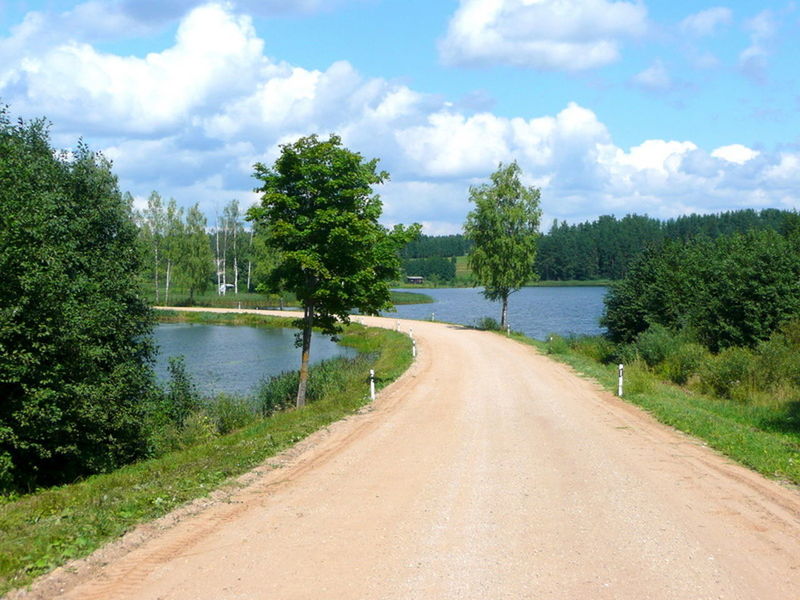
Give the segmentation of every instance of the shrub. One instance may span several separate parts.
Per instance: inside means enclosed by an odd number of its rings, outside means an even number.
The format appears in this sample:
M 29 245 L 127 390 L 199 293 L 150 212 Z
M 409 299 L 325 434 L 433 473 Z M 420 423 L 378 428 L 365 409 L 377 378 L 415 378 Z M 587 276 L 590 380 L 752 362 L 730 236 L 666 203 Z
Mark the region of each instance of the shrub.
M 579 337 L 570 338 L 568 342 L 570 348 L 582 355 L 604 364 L 613 363 L 616 357 L 616 347 L 608 338 L 601 336 L 577 336 Z
M 755 359 L 753 353 L 745 348 L 732 347 L 724 350 L 717 355 L 710 358 L 704 362 L 699 371 L 701 389 L 705 392 L 724 398 L 731 398 L 742 399 L 743 391 L 752 387 Z
M 488 317 L 482 317 L 476 321 L 475 326 L 476 329 L 490 331 L 500 331 L 501 328 L 499 323 L 494 318 Z
M 662 367 L 664 374 L 673 382 L 680 385 L 686 384 L 692 376 L 696 374 L 701 365 L 709 358 L 710 354 L 702 345 L 693 342 L 689 342 L 681 345 L 673 352 L 667 356 Z
M 183 356 L 169 357 L 168 364 L 168 370 L 170 378 L 164 400 L 164 409 L 169 419 L 179 428 L 183 427 L 185 421 L 192 413 L 198 411 L 201 405 L 200 397 L 195 384 L 186 369 L 185 361 Z
M 669 355 L 677 351 L 680 345 L 680 341 L 675 333 L 671 331 L 662 325 L 654 324 L 638 336 L 635 344 L 639 355 L 649 367 L 656 367 L 665 361 Z

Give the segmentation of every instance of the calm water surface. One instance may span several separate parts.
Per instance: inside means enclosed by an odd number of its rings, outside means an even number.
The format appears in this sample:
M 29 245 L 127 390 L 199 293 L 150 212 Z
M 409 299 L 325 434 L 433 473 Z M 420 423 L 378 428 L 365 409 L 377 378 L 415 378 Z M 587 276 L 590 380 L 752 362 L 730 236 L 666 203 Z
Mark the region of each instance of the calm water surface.
M 603 298 L 608 288 L 604 287 L 526 287 L 511 295 L 509 299 L 509 322 L 512 328 L 534 338 L 542 340 L 550 333 L 562 335 L 579 334 L 595 335 L 604 332 L 598 322 L 603 310 Z M 491 302 L 482 297 L 481 288 L 436 288 L 432 289 L 413 289 L 434 298 L 434 304 L 400 305 L 396 313 L 385 313 L 390 317 L 394 315 L 404 318 L 428 320 L 434 312 L 436 320 L 472 325 L 482 317 L 491 317 L 500 322 L 501 302 Z
M 284 371 L 299 369 L 300 351 L 294 344 L 296 330 L 284 328 L 260 328 L 245 326 L 209 325 L 185 323 L 164 323 L 157 326 L 154 333 L 155 341 L 159 348 L 156 365 L 156 375 L 161 382 L 168 380 L 167 363 L 170 356 L 183 355 L 189 372 L 203 395 L 213 395 L 220 392 L 241 395 L 251 394 L 262 379 Z M 328 337 L 314 334 L 311 351 L 311 364 L 337 356 L 354 356 L 358 353 L 351 348 L 340 346 L 330 341 Z

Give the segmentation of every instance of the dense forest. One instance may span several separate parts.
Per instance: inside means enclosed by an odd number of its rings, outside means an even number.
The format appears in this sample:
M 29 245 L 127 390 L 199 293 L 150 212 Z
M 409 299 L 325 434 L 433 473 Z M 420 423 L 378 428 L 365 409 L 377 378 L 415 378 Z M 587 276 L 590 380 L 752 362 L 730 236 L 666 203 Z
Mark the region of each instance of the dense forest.
M 536 259 L 536 270 L 540 279 L 552 281 L 609 279 L 618 280 L 625 276 L 631 264 L 647 247 L 659 245 L 666 241 L 687 241 L 699 238 L 715 239 L 729 234 L 768 230 L 784 234 L 799 217 L 796 212 L 773 209 L 756 210 L 746 209 L 707 215 L 692 214 L 664 221 L 641 215 L 628 215 L 619 219 L 613 216 L 602 216 L 595 220 L 572 225 L 557 221 L 553 222 L 550 231 L 540 237 Z M 419 275 L 437 281 L 452 281 L 455 277 L 455 262 L 451 271 L 443 259 L 465 255 L 469 250 L 469 241 L 462 235 L 424 236 L 409 244 L 402 253 L 404 267 L 408 275 Z

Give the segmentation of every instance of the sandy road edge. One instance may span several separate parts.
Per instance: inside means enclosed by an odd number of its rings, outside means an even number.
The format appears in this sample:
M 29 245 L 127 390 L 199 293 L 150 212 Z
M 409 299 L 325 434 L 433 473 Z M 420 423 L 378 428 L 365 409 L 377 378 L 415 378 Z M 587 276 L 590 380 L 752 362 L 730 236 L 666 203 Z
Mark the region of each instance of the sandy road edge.
M 72 560 L 39 577 L 25 587 L 12 590 L 0 597 L 6 600 L 28 600 L 52 598 L 98 576 L 102 569 L 191 518 L 197 517 L 222 504 L 232 502 L 236 496 L 256 487 L 277 486 L 291 479 L 299 473 L 313 467 L 315 462 L 324 460 L 341 445 L 334 442 L 332 448 L 325 447 L 329 440 L 338 439 L 344 443 L 374 420 L 376 410 L 389 411 L 402 398 L 400 393 L 416 375 L 419 365 L 416 359 L 404 373 L 378 393 L 375 401 L 365 405 L 357 411 L 314 432 L 287 449 L 266 459 L 253 469 L 226 481 L 206 495 L 189 501 L 156 519 L 138 524 L 120 537 L 108 542 L 86 557 Z M 247 309 L 228 309 L 197 307 L 154 307 L 160 311 L 222 313 L 298 318 L 301 312 Z M 367 326 L 395 329 L 397 319 L 377 317 L 370 317 Z M 367 318 L 355 317 L 353 321 L 362 322 Z

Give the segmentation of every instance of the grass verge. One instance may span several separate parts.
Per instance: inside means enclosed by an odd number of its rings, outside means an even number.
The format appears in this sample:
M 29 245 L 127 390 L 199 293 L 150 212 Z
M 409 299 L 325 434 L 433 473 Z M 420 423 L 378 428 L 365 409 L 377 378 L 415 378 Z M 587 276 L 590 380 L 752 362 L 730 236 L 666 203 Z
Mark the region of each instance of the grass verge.
M 34 579 L 71 559 L 83 557 L 141 523 L 160 517 L 181 504 L 203 496 L 323 427 L 352 413 L 368 402 L 367 373 L 361 369 L 348 373 L 340 385 L 319 400 L 299 410 L 278 413 L 244 428 L 190 448 L 124 467 L 111 473 L 94 476 L 80 482 L 15 498 L 0 498 L 0 594 L 29 583 Z M 360 363 L 367 369 L 376 369 L 379 389 L 395 379 L 411 365 L 411 342 L 406 336 L 393 331 L 367 328 L 354 324 L 341 336 L 341 342 L 357 349 L 368 364 Z M 220 315 L 189 313 L 165 313 L 164 317 L 232 323 L 265 324 L 265 319 L 256 315 Z M 281 326 L 280 319 L 267 319 L 269 326 Z
M 643 408 L 659 421 L 705 441 L 708 445 L 740 463 L 766 476 L 800 486 L 800 432 L 791 422 L 791 415 L 785 415 L 767 407 L 708 397 L 661 380 L 638 362 L 626 367 L 624 400 Z M 551 349 L 548 343 L 513 334 L 514 339 L 535 347 L 552 358 L 567 364 L 581 374 L 595 379 L 608 391 L 615 393 L 617 386 L 617 369 L 615 365 L 605 365 L 573 351 L 565 343 Z

